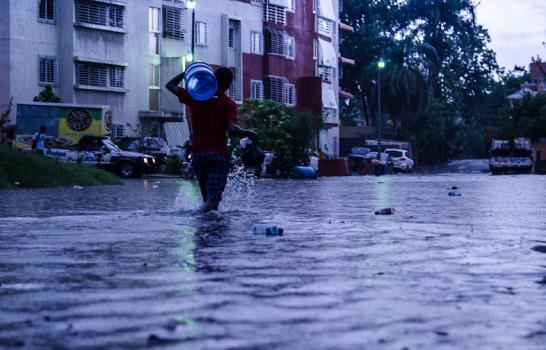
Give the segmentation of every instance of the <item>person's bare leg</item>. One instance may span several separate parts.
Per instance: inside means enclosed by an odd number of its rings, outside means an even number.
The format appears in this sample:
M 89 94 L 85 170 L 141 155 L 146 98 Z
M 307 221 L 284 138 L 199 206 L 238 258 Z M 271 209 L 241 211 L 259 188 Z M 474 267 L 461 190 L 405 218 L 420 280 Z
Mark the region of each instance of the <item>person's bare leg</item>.
M 214 201 L 212 200 L 208 200 L 205 204 L 203 211 L 205 213 L 213 210 L 216 211 L 218 210 L 219 202 Z

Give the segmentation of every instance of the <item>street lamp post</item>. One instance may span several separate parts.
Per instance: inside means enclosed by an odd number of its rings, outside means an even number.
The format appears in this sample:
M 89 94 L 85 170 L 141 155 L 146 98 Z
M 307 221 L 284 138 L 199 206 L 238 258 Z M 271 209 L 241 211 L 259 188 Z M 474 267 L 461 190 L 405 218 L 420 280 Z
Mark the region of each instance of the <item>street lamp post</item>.
M 196 5 L 195 0 L 191 0 L 186 3 L 187 8 L 192 10 L 192 19 L 191 28 L 192 26 L 191 33 L 191 52 L 189 58 L 188 56 L 188 61 L 193 61 L 195 57 L 195 32 L 194 34 L 195 28 L 195 7 Z
M 377 97 L 377 114 L 376 129 L 377 139 L 378 151 L 380 154 L 381 150 L 381 126 L 382 118 L 381 113 L 382 115 L 381 106 L 381 72 L 386 66 L 386 62 L 382 59 L 380 59 L 377 64 L 378 72 Z

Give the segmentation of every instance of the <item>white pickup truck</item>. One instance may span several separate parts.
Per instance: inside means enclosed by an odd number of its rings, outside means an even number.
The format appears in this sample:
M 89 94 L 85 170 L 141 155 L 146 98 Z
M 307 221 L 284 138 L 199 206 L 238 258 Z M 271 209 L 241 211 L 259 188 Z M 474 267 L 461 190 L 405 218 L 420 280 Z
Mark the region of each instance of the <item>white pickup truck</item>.
M 107 137 L 84 136 L 75 147 L 67 148 L 46 148 L 44 151 L 44 156 L 67 162 L 74 162 L 106 169 L 115 173 L 125 178 L 139 177 L 146 173 L 150 173 L 157 170 L 156 161 L 153 156 L 140 153 L 123 151 Z
M 510 173 L 531 173 L 533 163 L 531 141 L 527 138 L 517 138 L 515 139 L 505 140 L 493 139 L 491 144 L 489 165 L 491 173 L 494 175 Z

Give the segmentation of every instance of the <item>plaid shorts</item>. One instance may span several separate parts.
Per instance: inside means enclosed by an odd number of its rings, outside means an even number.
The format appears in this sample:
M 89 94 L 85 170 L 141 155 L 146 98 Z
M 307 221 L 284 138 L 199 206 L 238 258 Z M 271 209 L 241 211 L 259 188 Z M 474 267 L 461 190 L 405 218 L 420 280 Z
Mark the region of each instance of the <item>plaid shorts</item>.
M 204 201 L 211 200 L 211 201 L 220 202 L 224 190 L 227 182 L 227 178 L 229 171 L 229 160 L 225 154 L 214 152 L 207 152 L 205 153 L 196 153 L 192 154 L 192 165 L 199 182 L 201 193 Z

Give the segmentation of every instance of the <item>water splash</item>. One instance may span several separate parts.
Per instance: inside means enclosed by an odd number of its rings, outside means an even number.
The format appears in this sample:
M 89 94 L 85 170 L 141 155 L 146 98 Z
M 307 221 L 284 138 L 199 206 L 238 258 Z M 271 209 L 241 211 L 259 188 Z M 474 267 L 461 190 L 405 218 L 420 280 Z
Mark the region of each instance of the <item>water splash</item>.
M 176 211 L 194 211 L 199 209 L 202 204 L 202 199 L 198 185 L 196 181 L 182 180 L 178 180 L 177 183 L 180 187 L 175 202 L 174 206 Z
M 221 206 L 223 210 L 231 211 L 234 210 L 249 210 L 252 205 L 252 199 L 254 198 L 255 192 L 256 176 L 254 172 L 249 170 L 243 166 L 236 165 L 229 174 L 228 177 L 226 188 L 223 195 L 222 205 Z

